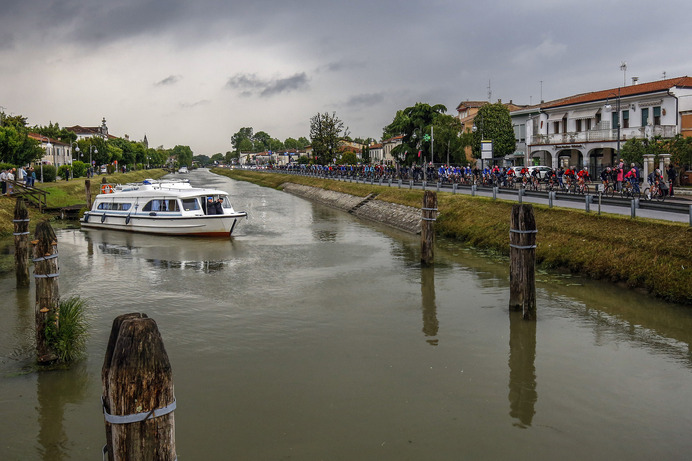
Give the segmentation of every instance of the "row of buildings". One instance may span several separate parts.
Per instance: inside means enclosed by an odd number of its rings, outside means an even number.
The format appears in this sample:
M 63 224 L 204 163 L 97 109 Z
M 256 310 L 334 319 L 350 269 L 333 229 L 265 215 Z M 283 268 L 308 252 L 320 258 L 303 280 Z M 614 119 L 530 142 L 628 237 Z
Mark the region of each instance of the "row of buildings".
M 687 76 L 646 83 L 640 83 L 634 78 L 631 85 L 574 95 L 532 106 L 521 106 L 511 103 L 505 104 L 509 109 L 516 140 L 516 152 L 504 157 L 493 157 L 486 159 L 504 166 L 521 165 L 545 165 L 554 168 L 561 166 L 588 167 L 593 173 L 617 163 L 621 145 L 631 138 L 650 139 L 656 136 L 671 138 L 678 134 L 692 137 L 692 78 Z M 472 130 L 479 110 L 488 101 L 464 101 L 457 106 L 456 111 L 464 131 Z M 394 159 L 391 154 L 392 149 L 401 143 L 402 137 L 398 136 L 372 146 L 370 150 L 371 159 L 379 163 L 392 163 Z

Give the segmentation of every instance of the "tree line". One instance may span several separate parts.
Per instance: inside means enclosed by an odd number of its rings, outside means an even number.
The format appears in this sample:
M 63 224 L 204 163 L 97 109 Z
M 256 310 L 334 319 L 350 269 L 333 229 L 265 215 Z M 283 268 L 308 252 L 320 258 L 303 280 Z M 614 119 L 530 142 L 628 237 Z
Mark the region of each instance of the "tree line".
M 78 140 L 75 133 L 50 121 L 48 126 L 28 126 L 26 118 L 20 115 L 7 116 L 4 112 L 0 112 L 0 163 L 15 166 L 21 166 L 39 162 L 45 154 L 41 141 L 28 137 L 31 132 L 71 147 L 73 172 L 77 176 L 88 167 L 90 161 L 94 166 L 115 164 L 133 169 L 148 167 L 161 167 L 169 164 L 169 159 L 174 157 L 177 165 L 192 166 L 193 153 L 189 146 L 178 145 L 171 149 L 166 149 L 162 147 L 150 148 L 143 143 L 122 138 L 112 138 L 106 139 L 97 136 Z M 68 167 L 61 165 L 61 170 Z

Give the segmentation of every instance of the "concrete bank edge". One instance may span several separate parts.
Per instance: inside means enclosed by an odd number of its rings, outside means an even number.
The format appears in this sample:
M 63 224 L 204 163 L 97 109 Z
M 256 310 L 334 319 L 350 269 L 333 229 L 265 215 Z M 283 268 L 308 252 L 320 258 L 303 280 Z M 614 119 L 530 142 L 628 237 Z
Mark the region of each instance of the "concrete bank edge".
M 421 226 L 421 210 L 416 208 L 377 200 L 374 196 L 361 197 L 339 192 L 287 182 L 280 186 L 284 191 L 292 194 L 354 215 L 360 218 L 369 220 L 390 226 L 400 230 L 414 234 L 419 234 Z

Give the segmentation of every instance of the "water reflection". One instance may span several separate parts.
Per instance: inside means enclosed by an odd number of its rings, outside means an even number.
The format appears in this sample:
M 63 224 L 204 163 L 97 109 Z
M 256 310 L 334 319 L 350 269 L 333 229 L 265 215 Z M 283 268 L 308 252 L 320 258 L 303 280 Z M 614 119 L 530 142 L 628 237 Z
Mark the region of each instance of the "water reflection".
M 509 311 L 510 325 L 510 335 L 509 344 L 510 348 L 509 363 L 509 386 L 510 416 L 519 420 L 514 425 L 523 428 L 530 427 L 535 413 L 535 405 L 537 400 L 535 363 L 536 353 L 536 321 L 528 321 L 523 319 L 522 312 Z
M 434 266 L 421 267 L 421 288 L 422 302 L 423 324 L 422 330 L 426 337 L 426 341 L 432 345 L 437 346 L 439 341 L 437 337 L 439 327 L 439 323 L 437 317 L 437 308 L 435 298 L 435 277 Z
M 85 364 L 81 363 L 72 366 L 71 370 L 65 370 L 43 371 L 38 373 L 37 382 L 38 419 L 39 429 L 37 450 L 43 461 L 58 461 L 71 458 L 65 426 L 65 405 L 81 402 L 87 393 L 89 378 Z

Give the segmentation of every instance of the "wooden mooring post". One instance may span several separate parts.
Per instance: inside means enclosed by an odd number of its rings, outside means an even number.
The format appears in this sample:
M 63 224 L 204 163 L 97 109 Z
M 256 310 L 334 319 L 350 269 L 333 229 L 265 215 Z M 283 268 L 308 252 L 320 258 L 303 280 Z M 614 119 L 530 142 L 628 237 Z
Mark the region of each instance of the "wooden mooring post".
M 535 267 L 535 254 L 537 229 L 532 204 L 516 204 L 512 206 L 510 229 L 510 289 L 509 310 L 523 311 L 523 318 L 527 320 L 536 320 Z
M 16 201 L 13 220 L 14 226 L 15 262 L 16 284 L 18 288 L 30 286 L 29 261 L 29 213 L 23 198 L 18 197 Z
M 103 395 L 102 399 L 106 428 L 107 443 L 103 450 L 110 460 L 176 460 L 174 413 L 176 407 L 171 366 L 155 321 L 145 314 L 133 313 L 120 316 L 114 319 L 102 370 Z
M 425 191 L 423 198 L 421 230 L 421 263 L 425 265 L 429 265 L 434 263 L 434 244 L 435 238 L 434 223 L 436 219 L 437 211 L 437 193 L 432 191 Z
M 52 362 L 57 359 L 57 354 L 49 345 L 45 334 L 48 323 L 53 322 L 58 326 L 59 285 L 58 280 L 59 272 L 57 242 L 57 238 L 50 224 L 46 220 L 38 223 L 36 228 L 33 253 L 34 271 L 36 290 L 35 319 L 35 330 L 37 358 L 39 363 L 43 364 Z

